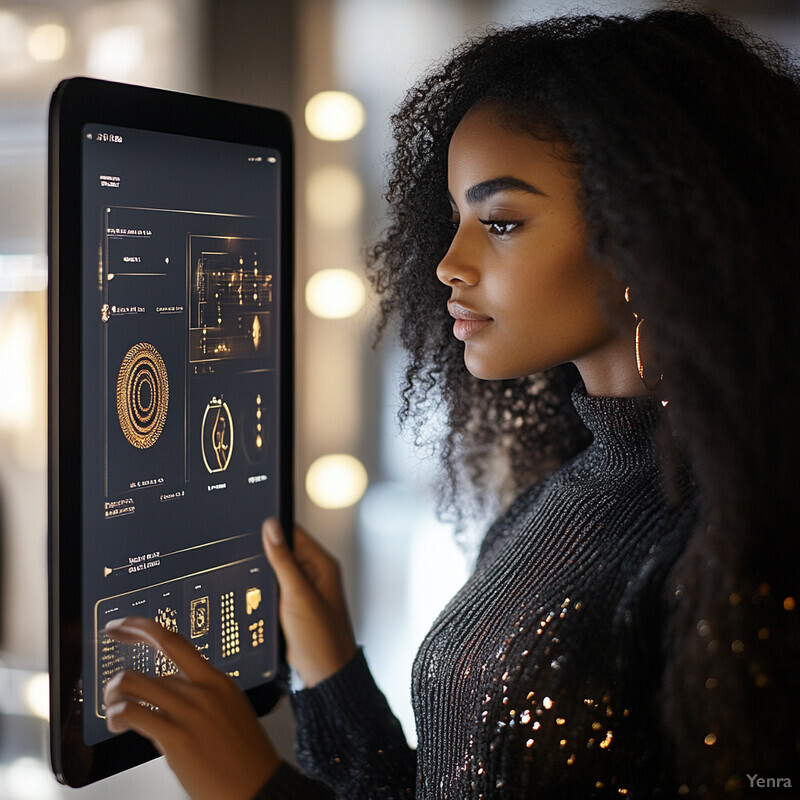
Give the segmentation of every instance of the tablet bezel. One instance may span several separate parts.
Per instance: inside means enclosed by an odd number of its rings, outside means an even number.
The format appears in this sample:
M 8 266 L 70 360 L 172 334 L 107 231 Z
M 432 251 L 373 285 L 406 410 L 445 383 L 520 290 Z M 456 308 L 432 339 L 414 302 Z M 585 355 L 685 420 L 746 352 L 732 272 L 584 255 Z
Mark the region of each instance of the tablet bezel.
M 281 155 L 280 271 L 282 290 L 279 294 L 280 343 L 279 410 L 281 429 L 279 516 L 288 535 L 293 525 L 293 358 L 293 280 L 294 234 L 293 142 L 290 119 L 280 111 L 168 91 L 83 78 L 73 78 L 60 82 L 51 99 L 49 126 L 49 251 L 50 269 L 48 294 L 49 360 L 48 416 L 49 428 L 49 505 L 48 558 L 49 580 L 50 745 L 52 769 L 61 782 L 77 788 L 150 760 L 158 755 L 148 741 L 130 732 L 92 746 L 85 745 L 79 711 L 84 706 L 82 692 L 76 689 L 82 672 L 82 579 L 80 554 L 82 550 L 82 510 L 81 471 L 73 468 L 80 460 L 82 437 L 82 394 L 81 325 L 67 325 L 66 308 L 74 321 L 76 309 L 82 309 L 83 276 L 82 263 L 82 126 L 95 123 L 278 149 Z M 278 677 L 246 692 L 257 713 L 262 714 L 272 708 L 286 689 L 288 673 L 285 658 L 285 644 L 280 634 Z M 71 275 L 69 281 L 59 280 L 62 273 Z

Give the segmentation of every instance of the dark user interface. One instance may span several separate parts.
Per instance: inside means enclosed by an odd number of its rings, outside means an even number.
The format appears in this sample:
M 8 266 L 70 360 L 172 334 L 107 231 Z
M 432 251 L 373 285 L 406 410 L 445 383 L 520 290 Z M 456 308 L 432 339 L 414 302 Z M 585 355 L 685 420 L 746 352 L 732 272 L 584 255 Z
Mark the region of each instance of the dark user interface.
M 186 637 L 213 664 L 249 688 L 272 678 L 277 668 L 276 585 L 257 536 L 264 516 L 277 513 L 279 425 L 277 409 L 279 258 L 279 153 L 270 149 L 101 125 L 87 125 L 83 131 L 83 442 L 83 517 L 84 735 L 88 745 L 108 738 L 102 688 L 119 669 L 132 668 L 156 677 L 176 670 L 166 655 L 144 646 L 123 645 L 101 634 L 107 621 L 133 614 L 149 617 Z

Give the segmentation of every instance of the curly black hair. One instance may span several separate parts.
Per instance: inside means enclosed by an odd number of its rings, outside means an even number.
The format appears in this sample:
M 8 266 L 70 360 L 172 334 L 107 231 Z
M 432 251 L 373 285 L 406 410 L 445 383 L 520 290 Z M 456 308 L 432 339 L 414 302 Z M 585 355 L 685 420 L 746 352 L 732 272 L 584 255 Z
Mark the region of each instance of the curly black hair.
M 731 20 L 673 6 L 638 16 L 573 16 L 490 32 L 461 46 L 411 90 L 393 120 L 396 145 L 388 188 L 389 226 L 370 252 L 370 275 L 380 299 L 379 333 L 393 323 L 409 356 L 401 417 L 414 420 L 419 435 L 431 410 L 444 409 L 449 425 L 442 443 L 443 511 L 468 508 L 464 497 L 476 498 L 479 507 L 497 494 L 497 460 L 508 459 L 504 487 L 514 493 L 552 471 L 586 444 L 588 435 L 568 398 L 579 377 L 571 363 L 511 381 L 481 381 L 469 375 L 445 305 L 450 292 L 434 274 L 453 237 L 447 189 L 447 151 L 453 131 L 468 111 L 481 103 L 496 106 L 504 121 L 542 140 L 558 143 L 578 174 L 590 256 L 632 292 L 659 370 L 668 378 L 671 424 L 687 452 L 700 492 L 700 522 L 672 576 L 675 597 L 673 662 L 665 680 L 665 705 L 676 738 L 694 736 L 712 719 L 733 726 L 747 701 L 752 678 L 735 654 L 710 654 L 694 632 L 698 619 L 707 619 L 724 643 L 746 637 L 761 606 L 796 593 L 798 500 L 797 402 L 790 377 L 797 366 L 800 253 L 800 77 L 787 52 Z M 763 646 L 758 657 L 795 689 L 794 703 L 762 691 L 773 723 L 787 731 L 797 705 L 796 678 L 789 675 L 789 660 Z M 788 753 L 759 751 L 756 763 L 746 731 L 715 763 L 719 773 L 751 764 L 780 765 Z M 689 720 L 680 708 L 685 693 L 714 708 Z M 712 663 L 726 694 L 710 700 L 702 690 Z

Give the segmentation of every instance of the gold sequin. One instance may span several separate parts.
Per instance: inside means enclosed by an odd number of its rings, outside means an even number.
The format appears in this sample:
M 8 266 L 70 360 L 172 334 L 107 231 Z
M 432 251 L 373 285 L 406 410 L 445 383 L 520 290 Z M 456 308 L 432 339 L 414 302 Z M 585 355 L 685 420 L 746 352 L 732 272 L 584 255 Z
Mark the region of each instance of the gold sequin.
M 783 604 L 783 608 L 787 611 L 791 611 L 795 609 L 795 598 L 789 596 L 784 599 Z
M 706 745 L 711 746 L 715 744 L 717 740 L 717 737 L 712 731 L 705 736 L 704 742 Z
M 543 707 L 548 710 L 552 708 L 553 703 L 551 699 L 549 697 L 545 697 L 542 702 Z
M 605 738 L 600 743 L 599 748 L 604 749 L 608 748 L 613 738 L 613 732 L 609 730 L 606 734 Z

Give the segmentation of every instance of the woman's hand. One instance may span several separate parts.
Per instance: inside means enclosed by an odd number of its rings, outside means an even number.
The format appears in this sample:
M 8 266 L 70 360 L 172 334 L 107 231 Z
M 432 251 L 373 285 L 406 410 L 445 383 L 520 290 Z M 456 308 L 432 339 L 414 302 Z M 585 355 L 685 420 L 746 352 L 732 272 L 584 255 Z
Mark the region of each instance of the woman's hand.
M 260 725 L 248 701 L 233 680 L 210 665 L 187 640 L 150 619 L 132 616 L 108 623 L 104 633 L 126 644 L 144 643 L 160 651 L 178 667 L 178 673 L 154 678 L 134 671 L 119 672 L 106 686 L 107 726 L 113 734 L 132 730 L 149 739 L 166 760 L 193 800 L 246 800 L 254 795 L 278 768 L 279 758 Z M 356 646 L 346 609 L 337 562 L 297 526 L 294 531 L 294 551 L 289 549 L 277 519 L 266 520 L 262 528 L 264 550 L 280 584 L 280 616 L 287 642 L 287 657 L 308 688 L 318 683 L 345 666 L 355 654 Z
M 114 733 L 132 730 L 149 739 L 166 760 L 189 795 L 195 800 L 250 800 L 278 767 L 279 757 L 261 727 L 246 697 L 231 678 L 212 667 L 187 640 L 152 620 L 141 617 L 128 617 L 108 623 L 105 630 L 109 636 L 128 644 L 142 642 L 164 653 L 178 668 L 178 672 L 168 676 L 152 677 L 133 671 L 118 672 L 106 685 L 107 727 Z
M 288 547 L 278 520 L 272 517 L 263 523 L 262 538 L 266 555 L 277 577 L 280 587 L 280 617 L 287 644 L 287 658 L 308 689 L 336 672 L 348 663 L 356 653 L 356 645 L 345 604 L 338 563 L 303 530 L 295 525 L 293 551 Z

